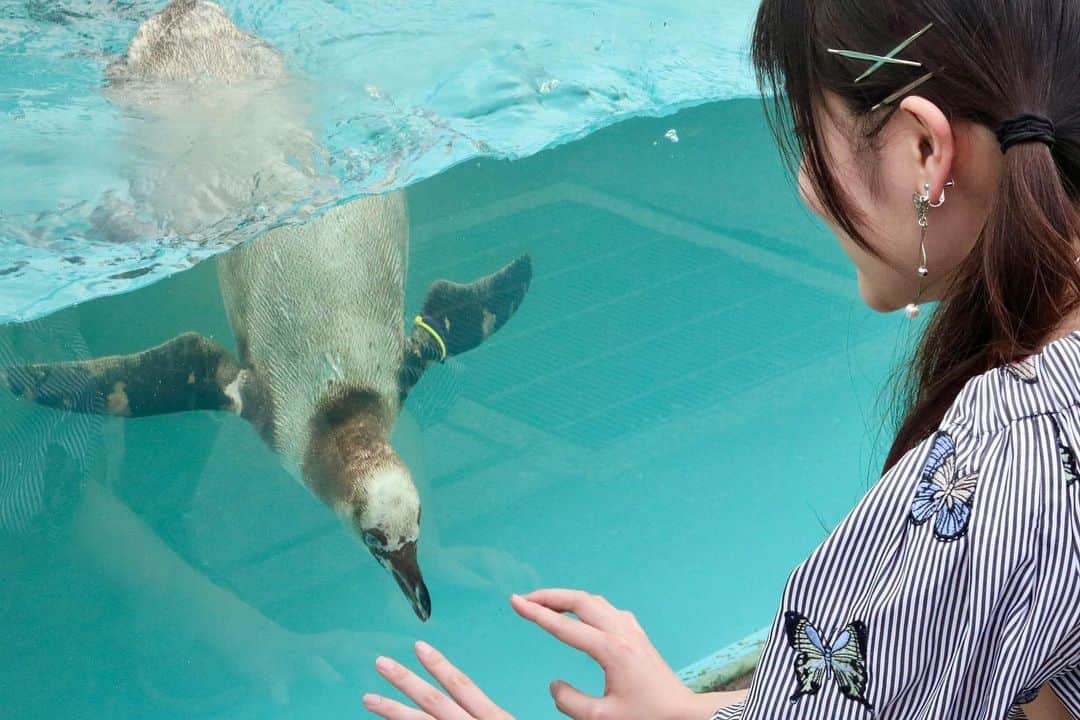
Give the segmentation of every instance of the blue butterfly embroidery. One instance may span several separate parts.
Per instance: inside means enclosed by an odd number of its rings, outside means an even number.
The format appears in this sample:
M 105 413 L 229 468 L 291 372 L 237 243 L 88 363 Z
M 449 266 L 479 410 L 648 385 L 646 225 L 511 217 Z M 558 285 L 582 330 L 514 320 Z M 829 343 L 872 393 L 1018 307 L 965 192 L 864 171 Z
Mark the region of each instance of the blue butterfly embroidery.
M 794 703 L 806 695 L 814 695 L 819 692 L 825 679 L 832 675 L 843 696 L 859 703 L 872 712 L 873 708 L 865 696 L 868 679 L 865 657 L 867 630 L 863 621 L 849 623 L 831 645 L 801 612 L 787 611 L 785 615 L 785 630 L 789 644 L 796 653 L 794 668 L 799 686 L 790 699 Z
M 1055 430 L 1058 452 L 1060 461 L 1063 467 L 1066 484 L 1071 484 L 1080 479 L 1080 470 L 1075 452 L 1069 445 L 1065 437 L 1062 429 L 1056 417 L 1052 413 L 1049 417 Z
M 971 473 L 959 474 L 956 465 L 956 447 L 953 439 L 947 432 L 939 432 L 935 437 L 911 506 L 910 520 L 913 525 L 921 525 L 936 515 L 933 534 L 938 540 L 949 541 L 958 539 L 966 533 L 972 510 L 972 504 L 978 476 Z

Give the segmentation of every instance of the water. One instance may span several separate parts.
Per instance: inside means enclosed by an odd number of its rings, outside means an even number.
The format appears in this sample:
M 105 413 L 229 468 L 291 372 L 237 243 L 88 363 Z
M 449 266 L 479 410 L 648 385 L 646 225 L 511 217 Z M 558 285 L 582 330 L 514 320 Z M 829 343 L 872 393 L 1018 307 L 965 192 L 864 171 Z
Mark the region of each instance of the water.
M 627 121 L 525 160 L 473 160 L 409 188 L 411 243 L 406 309 L 414 312 L 434 278 L 468 280 L 528 251 L 536 274 L 526 303 L 508 325 L 480 348 L 427 371 L 395 427 L 394 443 L 416 475 L 424 506 L 420 556 L 432 595 L 433 618 L 421 625 L 390 578 L 336 519 L 288 474 L 247 424 L 235 416 L 202 412 L 93 424 L 86 461 L 47 477 L 57 487 L 73 474 L 92 483 L 56 529 L 2 538 L 0 701 L 4 718 L 356 718 L 363 690 L 384 689 L 370 668 L 379 652 L 404 658 L 411 640 L 422 637 L 442 648 L 500 702 L 521 718 L 555 717 L 546 684 L 557 677 L 598 692 L 603 678 L 591 662 L 517 619 L 506 604 L 509 592 L 550 585 L 588 588 L 634 610 L 672 666 L 679 668 L 770 623 L 788 570 L 815 546 L 865 490 L 881 460 L 879 389 L 907 341 L 902 318 L 874 316 L 859 304 L 852 271 L 833 241 L 800 206 L 767 136 L 756 101 L 729 101 L 683 111 L 673 117 Z M 16 346 L 23 362 L 133 352 L 191 329 L 231 346 L 212 261 L 133 292 L 86 302 L 27 326 L 7 325 L 0 332 L 0 347 Z M 45 436 L 72 417 L 0 396 L 0 416 L 9 419 L 1 454 L 26 474 L 41 471 Z M 342 675 L 334 680 L 316 658 L 321 656 Z
M 212 116 L 209 131 L 185 120 L 200 107 L 186 98 L 162 118 L 102 91 L 106 70 L 124 51 L 140 23 L 164 5 L 163 0 L 5 0 L 0 3 L 0 273 L 0 321 L 26 320 L 96 296 L 131 290 L 187 268 L 277 224 L 296 221 L 344 198 L 402 187 L 475 157 L 521 158 L 635 115 L 663 115 L 689 105 L 755 93 L 745 51 L 757 0 L 686 0 L 664 4 L 640 0 L 538 0 L 522 4 L 493 0 L 401 1 L 220 0 L 236 24 L 279 49 L 292 81 L 287 102 L 269 103 L 282 94 L 232 85 L 226 97 L 205 104 Z M 147 184 L 166 188 L 160 195 L 200 197 L 223 189 L 214 182 L 231 156 L 246 148 L 266 164 L 246 162 L 228 169 L 236 181 L 257 178 L 224 208 L 204 214 L 196 233 L 168 213 L 154 212 L 146 201 Z M 291 125 L 301 125 L 318 139 L 316 148 L 283 141 Z M 267 180 L 292 170 L 286 186 L 268 190 Z M 192 157 L 214 141 L 220 145 L 195 167 Z M 176 165 L 199 172 L 169 174 Z

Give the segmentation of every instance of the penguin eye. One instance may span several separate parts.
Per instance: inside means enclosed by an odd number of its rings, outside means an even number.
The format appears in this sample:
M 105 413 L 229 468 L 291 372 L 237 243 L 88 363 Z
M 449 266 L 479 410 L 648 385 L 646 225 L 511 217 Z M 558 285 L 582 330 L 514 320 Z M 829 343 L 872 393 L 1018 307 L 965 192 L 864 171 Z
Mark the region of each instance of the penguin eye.
M 377 531 L 368 531 L 363 533 L 363 538 L 366 545 L 370 548 L 381 548 L 386 546 L 385 537 Z

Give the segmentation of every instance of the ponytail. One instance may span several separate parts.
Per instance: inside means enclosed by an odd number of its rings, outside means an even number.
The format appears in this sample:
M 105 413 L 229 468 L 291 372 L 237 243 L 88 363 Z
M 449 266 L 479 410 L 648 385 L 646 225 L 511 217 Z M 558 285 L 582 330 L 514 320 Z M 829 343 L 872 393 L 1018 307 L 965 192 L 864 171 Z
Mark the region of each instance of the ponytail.
M 888 469 L 920 441 L 935 430 L 968 378 L 1036 352 L 1064 317 L 1080 306 L 1080 268 L 1077 261 L 1077 210 L 1056 165 L 1050 146 L 1039 143 L 1025 143 L 1006 148 L 999 187 L 986 223 L 971 253 L 958 268 L 953 282 L 931 320 L 903 385 L 907 408 L 884 466 Z

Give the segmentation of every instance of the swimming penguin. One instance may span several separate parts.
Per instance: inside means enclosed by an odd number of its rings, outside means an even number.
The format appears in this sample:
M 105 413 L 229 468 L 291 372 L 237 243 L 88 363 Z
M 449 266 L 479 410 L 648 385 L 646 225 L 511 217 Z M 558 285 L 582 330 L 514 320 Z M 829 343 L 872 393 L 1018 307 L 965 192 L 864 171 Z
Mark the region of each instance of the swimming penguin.
M 404 329 L 404 281 L 407 269 L 408 217 L 402 192 L 344 202 L 304 225 L 280 227 L 217 258 L 220 289 L 236 342 L 236 355 L 208 338 L 190 332 L 138 353 L 79 361 L 11 367 L 2 373 L 11 392 L 43 405 L 70 411 L 110 414 L 130 418 L 196 410 L 221 410 L 243 416 L 300 477 L 309 489 L 356 531 L 377 561 L 390 571 L 422 621 L 429 617 L 432 605 L 416 558 L 421 504 L 408 468 L 389 443 L 390 432 L 405 398 L 429 366 L 473 349 L 505 324 L 524 299 L 532 278 L 531 260 L 523 255 L 495 273 L 465 285 L 442 280 L 431 285 L 408 338 Z M 192 61 L 215 68 L 241 57 L 231 44 L 244 37 L 217 6 L 203 0 L 175 0 L 160 15 L 146 22 L 135 37 L 141 47 L 127 56 L 146 59 L 147 48 L 169 48 L 153 58 L 152 67 L 175 80 Z M 193 55 L 174 48 L 186 38 L 198 38 L 201 50 Z M 206 42 L 207 33 L 217 33 L 221 42 Z

